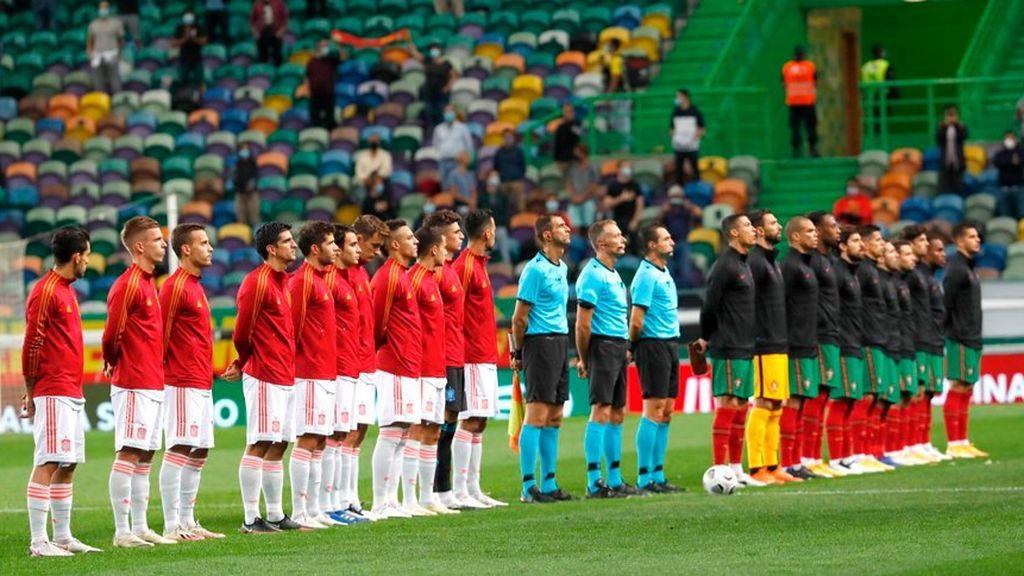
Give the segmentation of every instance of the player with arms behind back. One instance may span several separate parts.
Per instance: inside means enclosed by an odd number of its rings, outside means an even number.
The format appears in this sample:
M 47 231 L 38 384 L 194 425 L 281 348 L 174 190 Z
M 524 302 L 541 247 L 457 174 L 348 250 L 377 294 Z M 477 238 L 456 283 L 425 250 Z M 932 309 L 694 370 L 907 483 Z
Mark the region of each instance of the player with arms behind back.
M 33 470 L 27 488 L 27 501 L 31 537 L 29 551 L 30 556 L 54 557 L 101 550 L 82 543 L 72 536 L 70 529 L 73 475 L 77 465 L 85 460 L 83 377 L 83 348 L 82 327 L 77 298 L 71 284 L 85 275 L 91 251 L 89 233 L 82 227 L 65 227 L 55 232 L 51 240 L 51 251 L 56 265 L 33 285 L 26 304 L 26 330 L 22 356 L 22 365 L 26 391 L 23 401 L 23 416 L 33 420 L 35 449 Z M 50 540 L 47 533 L 47 515 L 52 515 L 54 538 Z

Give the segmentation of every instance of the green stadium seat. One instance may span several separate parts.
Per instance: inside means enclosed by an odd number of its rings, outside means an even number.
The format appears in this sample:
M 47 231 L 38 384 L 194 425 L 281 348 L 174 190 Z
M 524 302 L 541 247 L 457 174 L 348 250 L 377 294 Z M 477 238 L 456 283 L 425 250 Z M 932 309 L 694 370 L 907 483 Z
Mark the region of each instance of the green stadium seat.
M 97 162 L 101 162 L 112 154 L 113 146 L 113 142 L 109 137 L 103 136 L 95 136 L 85 141 L 83 148 L 83 155 L 87 158 Z
M 317 174 L 317 169 L 319 165 L 319 153 L 308 151 L 301 151 L 293 155 L 289 161 L 289 175 L 293 176 L 305 174 L 313 175 Z
M 193 176 L 192 162 L 191 158 L 175 155 L 164 159 L 161 165 L 161 175 L 162 179 L 165 183 L 171 180 L 178 179 L 186 179 L 191 180 Z
M 299 143 L 300 149 L 321 152 L 327 149 L 329 145 L 329 134 L 326 129 L 317 127 L 303 129 L 299 134 Z
M 27 236 L 32 236 L 50 231 L 55 227 L 56 217 L 54 209 L 47 207 L 36 207 L 29 210 L 26 214 L 26 222 L 24 232 Z
M 144 150 L 145 155 L 162 161 L 173 153 L 175 145 L 173 137 L 167 134 L 155 133 L 145 139 Z
M 117 231 L 111 228 L 101 228 L 90 232 L 91 249 L 95 252 L 107 258 L 119 250 L 120 243 L 120 239 Z
M 82 226 L 86 225 L 87 221 L 87 211 L 85 207 L 76 205 L 69 205 L 61 208 L 57 211 L 56 216 L 55 227 L 59 227 L 75 225 Z
M 224 169 L 224 161 L 221 157 L 214 154 L 205 154 L 196 158 L 194 165 L 194 175 L 196 179 L 211 178 L 221 178 L 225 176 Z
M 5 127 L 5 140 L 15 142 L 21 145 L 35 137 L 35 124 L 30 118 L 18 117 L 8 121 Z

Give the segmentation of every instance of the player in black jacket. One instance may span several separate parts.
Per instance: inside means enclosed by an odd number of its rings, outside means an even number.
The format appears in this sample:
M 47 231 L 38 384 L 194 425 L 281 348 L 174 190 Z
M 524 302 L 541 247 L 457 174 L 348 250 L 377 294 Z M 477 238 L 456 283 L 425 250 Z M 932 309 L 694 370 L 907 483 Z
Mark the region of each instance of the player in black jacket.
M 928 268 L 927 278 L 930 304 L 930 321 L 927 331 L 927 339 L 924 345 L 925 354 L 923 360 L 929 367 L 927 380 L 922 387 L 924 391 L 924 398 L 922 412 L 924 416 L 924 425 L 920 433 L 920 441 L 926 444 L 927 453 L 943 460 L 952 459 L 946 454 L 936 449 L 931 443 L 932 421 L 932 401 L 935 396 L 943 394 L 945 378 L 944 351 L 945 339 L 944 333 L 945 307 L 942 283 L 938 276 L 945 266 L 947 258 L 945 248 L 947 237 L 940 232 L 934 231 L 928 234 L 928 250 L 925 258 Z
M 884 348 L 886 363 L 886 369 L 881 389 L 876 399 L 876 407 L 873 413 L 872 426 L 877 427 L 877 431 L 872 449 L 875 456 L 885 465 L 896 467 L 903 466 L 891 458 L 891 447 L 894 441 L 893 434 L 898 434 L 898 426 L 893 430 L 895 420 L 890 420 L 889 415 L 897 415 L 892 410 L 893 405 L 898 405 L 900 398 L 899 357 L 903 339 L 900 327 L 903 321 L 899 300 L 898 273 L 899 275 L 899 256 L 893 244 L 887 241 L 884 246 L 883 257 L 878 261 L 886 306 L 886 311 L 882 328 L 887 336 Z
M 877 226 L 867 225 L 859 228 L 865 249 L 864 257 L 857 270 L 857 278 L 861 288 L 864 359 L 863 397 L 855 403 L 852 415 L 854 441 L 861 466 L 871 472 L 889 471 L 894 468 L 878 461 L 874 453 L 880 430 L 880 406 L 875 402 L 889 378 L 889 362 L 884 350 L 888 339 L 886 327 L 888 311 L 878 261 L 884 257 L 885 242 Z M 857 422 L 864 422 L 859 428 Z
M 897 280 L 901 319 L 900 325 L 901 343 L 898 355 L 898 362 L 900 378 L 900 401 L 890 409 L 889 420 L 891 445 L 889 449 L 898 463 L 905 465 L 913 465 L 933 463 L 932 459 L 917 456 L 910 448 L 913 444 L 912 440 L 913 414 L 911 410 L 911 399 L 917 396 L 917 371 L 915 359 L 916 326 L 913 296 L 909 284 L 917 264 L 916 256 L 910 243 L 904 239 L 893 243 L 898 255 L 898 269 L 894 276 Z

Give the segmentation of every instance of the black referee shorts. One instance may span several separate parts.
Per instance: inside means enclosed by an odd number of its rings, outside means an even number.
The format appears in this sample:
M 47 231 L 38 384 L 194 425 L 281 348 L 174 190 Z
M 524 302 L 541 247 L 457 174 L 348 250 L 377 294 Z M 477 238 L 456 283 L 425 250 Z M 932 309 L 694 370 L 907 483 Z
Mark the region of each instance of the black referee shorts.
M 525 402 L 540 402 L 548 404 L 562 404 L 569 399 L 569 367 L 568 354 L 569 338 L 567 334 L 539 334 L 525 337 L 522 350 L 522 361 L 525 380 Z
M 467 402 L 465 386 L 465 372 L 464 367 L 447 367 L 446 372 L 447 380 L 445 390 L 445 410 L 449 412 L 459 412 L 467 410 Z
M 596 335 L 591 337 L 590 345 L 588 351 L 587 365 L 590 377 L 590 405 L 600 404 L 609 405 L 618 408 L 624 407 L 626 403 L 626 374 L 628 347 L 627 339 L 605 337 Z
M 643 399 L 673 398 L 677 397 L 679 384 L 679 345 L 676 339 L 640 339 L 634 346 L 634 360 L 637 366 Z

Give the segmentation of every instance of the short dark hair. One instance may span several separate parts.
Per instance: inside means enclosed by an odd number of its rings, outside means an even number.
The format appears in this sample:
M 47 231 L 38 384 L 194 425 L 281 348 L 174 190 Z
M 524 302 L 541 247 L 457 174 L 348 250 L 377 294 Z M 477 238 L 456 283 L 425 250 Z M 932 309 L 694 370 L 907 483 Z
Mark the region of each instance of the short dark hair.
M 353 223 L 352 226 L 357 235 L 365 239 L 371 238 L 374 234 L 378 234 L 383 237 L 387 237 L 389 233 L 389 229 L 379 217 L 371 214 L 360 215 Z
M 954 240 L 958 240 L 962 238 L 967 234 L 969 230 L 973 229 L 977 231 L 978 227 L 975 223 L 968 221 L 963 221 L 954 226 L 952 231 L 952 235 Z
M 464 225 L 467 236 L 471 239 L 480 239 L 487 230 L 491 229 L 493 222 L 493 213 L 487 209 L 479 209 L 470 212 L 466 217 Z
M 898 251 L 903 247 L 911 247 L 911 243 L 906 240 L 897 240 L 892 242 L 894 248 Z
M 959 107 L 955 104 L 949 103 L 951 104 L 947 104 L 944 108 L 944 112 L 949 113 L 947 112 L 954 111 L 959 112 Z
M 171 243 L 174 254 L 181 259 L 181 248 L 185 245 L 191 243 L 192 232 L 205 231 L 205 227 L 197 223 L 184 223 L 176 226 L 173 230 L 171 236 Z
M 784 233 L 787 241 L 791 235 L 799 231 L 798 227 L 803 225 L 803 222 L 810 222 L 809 218 L 797 215 L 799 216 L 794 216 L 788 220 L 785 226 Z
M 280 236 L 283 232 L 292 230 L 290 225 L 277 221 L 273 221 L 264 224 L 257 229 L 255 240 L 257 252 L 264 261 L 268 258 L 268 247 L 277 243 Z
M 688 89 L 684 88 L 680 88 L 677 92 L 682 95 L 688 97 L 686 98 L 690 98 L 690 93 Z
M 839 243 L 845 245 L 852 236 L 857 235 L 861 235 L 861 230 L 857 226 L 846 224 L 840 227 Z
M 824 221 L 827 216 L 831 215 L 831 212 L 822 211 L 812 211 L 806 214 L 806 218 L 808 218 L 816 227 L 820 227 Z
M 161 227 L 156 220 L 146 216 L 135 216 L 126 221 L 120 235 L 122 243 L 130 252 L 129 244 L 132 243 L 138 234 L 146 230 Z
M 415 237 L 417 241 L 419 254 L 421 256 L 426 255 L 432 248 L 444 244 L 444 237 L 440 227 L 436 226 L 432 226 L 422 225 L 419 229 L 415 231 Z
M 923 234 L 927 234 L 925 227 L 918 224 L 910 224 L 903 228 L 901 232 L 901 237 L 905 240 L 910 241 L 918 237 Z
M 859 226 L 857 230 L 864 239 L 876 232 L 880 232 L 881 230 L 878 226 L 871 224 L 865 224 Z
M 53 255 L 55 264 L 60 265 L 70 262 L 74 255 L 83 253 L 89 248 L 90 242 L 90 237 L 86 228 L 79 226 L 66 226 L 57 230 L 53 235 L 51 239 L 51 251 Z
M 334 230 L 333 224 L 321 221 L 309 221 L 300 228 L 297 243 L 304 256 L 309 256 L 313 246 L 322 244 L 326 239 L 328 235 L 333 236 Z
M 336 244 L 338 242 L 339 248 L 344 240 L 345 235 L 349 233 L 357 234 L 355 230 L 352 226 L 341 224 L 334 224 L 334 233 Z
M 929 242 L 932 242 L 936 240 L 940 241 L 944 245 L 949 244 L 951 239 L 948 234 L 941 229 L 937 227 L 933 227 L 927 233 Z
M 384 222 L 387 231 L 384 236 L 388 241 L 391 237 L 397 230 L 410 225 L 405 220 L 396 218 Z M 384 242 L 385 251 L 390 254 L 391 250 L 389 241 Z
M 725 237 L 727 241 L 732 230 L 738 227 L 739 223 L 739 219 L 746 214 L 738 213 L 727 216 L 723 219 L 721 225 L 721 230 L 724 237 Z
M 430 214 L 425 217 L 423 223 L 424 226 L 439 227 L 443 227 L 452 224 L 461 224 L 462 218 L 456 211 L 445 209 Z
M 747 215 L 755 228 L 764 226 L 764 221 L 767 215 L 772 214 L 771 210 L 765 209 L 759 209 L 748 212 Z
M 543 233 L 550 231 L 554 228 L 554 218 L 562 218 L 561 214 L 553 213 L 548 214 L 544 214 L 538 217 L 535 224 L 535 234 L 537 242 L 539 243 L 543 242 Z
M 596 245 L 597 242 L 603 234 L 606 227 L 611 224 L 615 223 L 615 221 L 611 219 L 603 219 L 597 221 L 590 226 L 588 230 L 588 239 L 592 247 L 596 250 L 597 246 Z
M 665 229 L 665 226 L 660 221 L 656 221 L 647 224 L 640 229 L 639 236 L 644 254 L 649 253 L 651 243 L 658 242 L 658 229 Z

